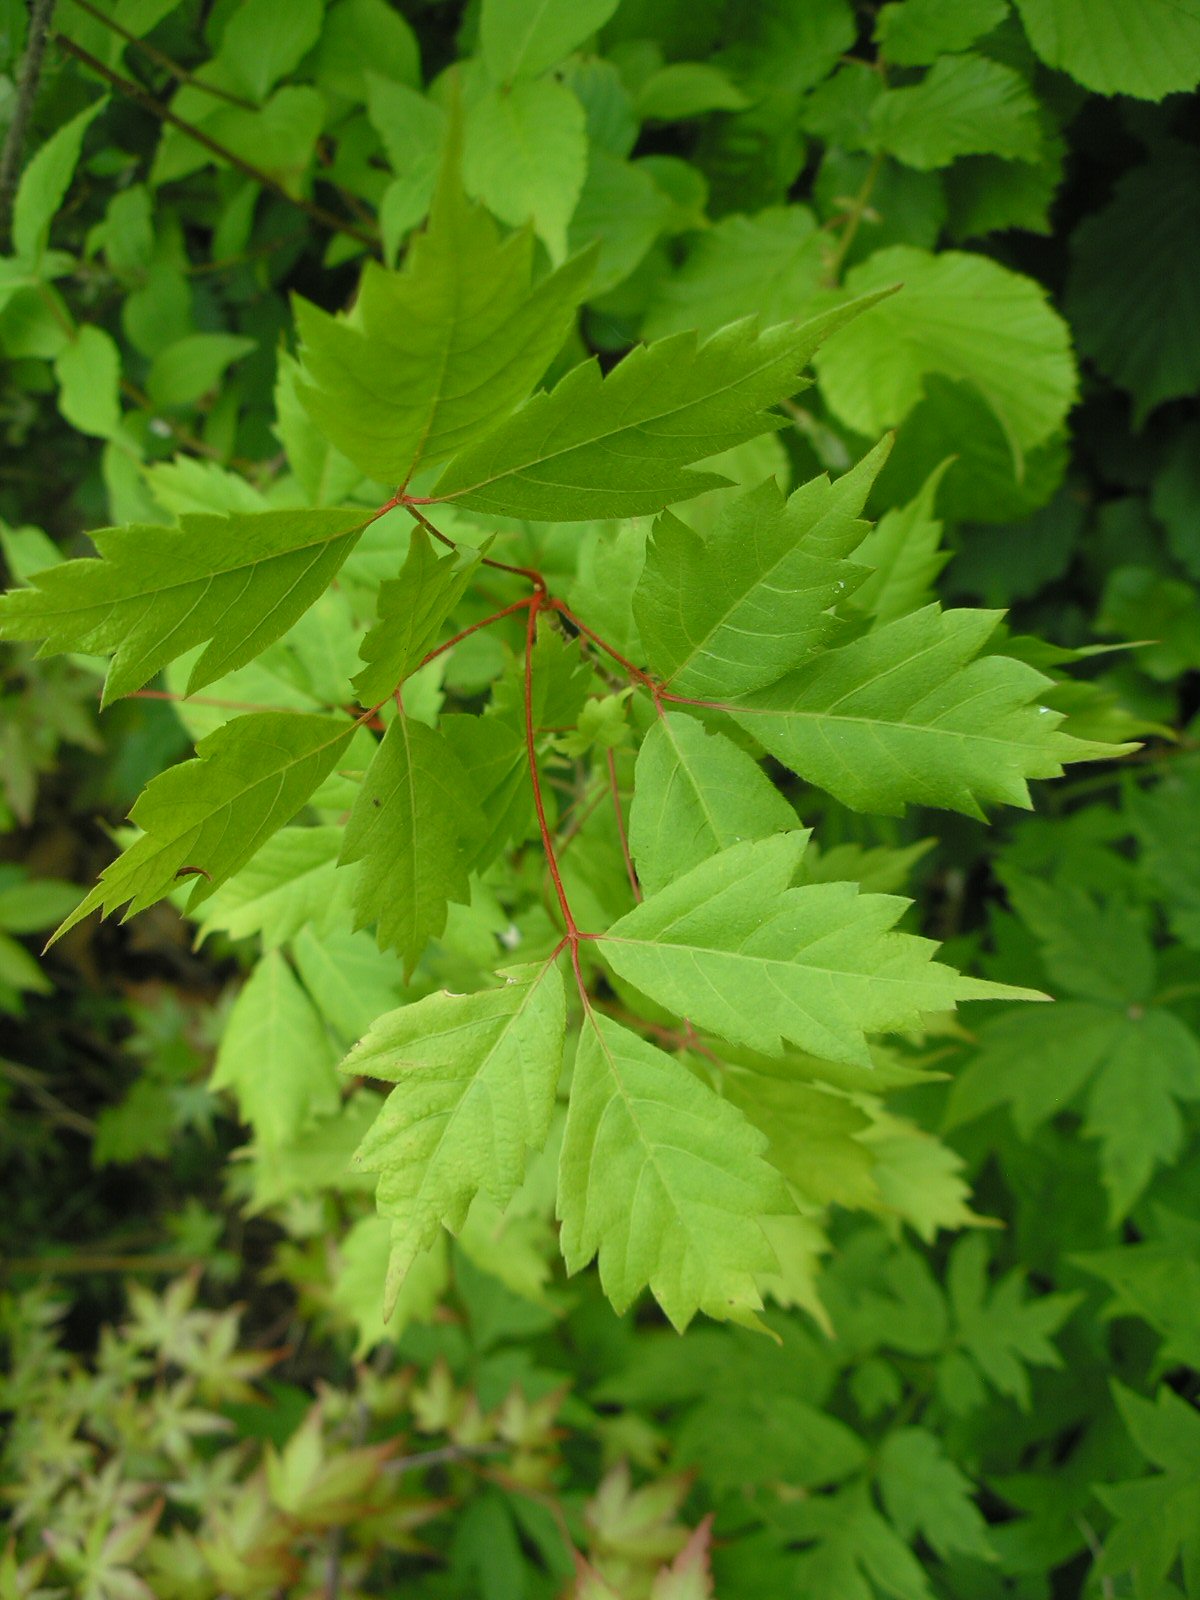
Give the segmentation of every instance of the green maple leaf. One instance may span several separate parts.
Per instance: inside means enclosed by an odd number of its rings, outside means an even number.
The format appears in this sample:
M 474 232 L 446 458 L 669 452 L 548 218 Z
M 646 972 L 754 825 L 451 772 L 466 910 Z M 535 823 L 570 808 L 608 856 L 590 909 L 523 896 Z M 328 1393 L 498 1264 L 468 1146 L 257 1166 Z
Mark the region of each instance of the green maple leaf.
M 1048 1294 L 1026 1299 L 1023 1271 L 1015 1270 L 993 1286 L 987 1282 L 987 1242 L 977 1233 L 962 1238 L 953 1249 L 947 1273 L 947 1288 L 954 1319 L 956 1344 L 997 1392 L 1012 1397 L 1024 1411 L 1030 1405 L 1029 1366 L 1058 1368 L 1063 1362 L 1051 1339 L 1081 1299 L 1080 1294 Z
M 826 476 L 810 481 L 786 500 L 772 480 L 733 501 L 705 539 L 667 512 L 656 523 L 632 606 L 647 659 L 655 675 L 676 692 L 691 696 L 728 697 L 744 694 L 780 678 L 826 644 L 840 626 L 832 608 L 869 575 L 846 559 L 868 531 L 858 516 L 889 448 L 886 442 L 832 485 Z
M 705 861 L 642 903 L 599 938 L 595 947 L 610 968 L 660 1004 L 707 1031 L 765 1054 L 780 1054 L 784 1040 L 832 1061 L 869 1064 L 866 1033 L 905 1028 L 925 1013 L 949 1009 L 959 1000 L 1009 993 L 998 986 L 966 978 L 932 960 L 933 943 L 893 929 L 907 902 L 890 896 L 859 894 L 854 883 L 820 883 L 791 888 L 808 836 L 794 833 L 734 845 Z
M 224 1030 L 211 1086 L 233 1090 L 243 1119 L 253 1128 L 257 1141 L 277 1149 L 288 1146 L 315 1118 L 336 1112 L 340 1099 L 333 1044 L 319 1015 L 279 951 L 267 951 L 240 992 Z
M 1148 1600 L 1164 1591 L 1161 1587 L 1178 1562 L 1182 1567 L 1184 1593 L 1194 1593 L 1200 1582 L 1200 1412 L 1164 1384 L 1152 1402 L 1114 1382 L 1113 1390 L 1119 1411 L 1140 1452 L 1159 1470 L 1146 1477 L 1116 1485 L 1097 1487 L 1096 1493 L 1117 1521 L 1107 1539 L 1098 1571 L 1114 1577 L 1131 1571 L 1135 1576 L 1135 1592 Z
M 361 703 L 368 706 L 383 701 L 416 668 L 435 643 L 443 624 L 469 585 L 484 552 L 474 550 L 448 551 L 439 556 L 423 528 L 414 529 L 407 556 L 398 578 L 379 585 L 376 622 L 363 639 L 358 653 L 367 664 L 352 680 Z
M 102 558 L 69 561 L 34 575 L 31 586 L 0 597 L 0 639 L 44 639 L 39 654 L 113 652 L 102 703 L 142 687 L 162 667 L 198 644 L 206 645 L 188 676 L 189 694 L 246 663 L 285 633 L 327 587 L 373 514 L 358 510 L 292 510 L 218 516 L 185 513 L 176 528 L 137 524 L 99 531 L 91 536 Z
M 693 716 L 667 712 L 653 723 L 638 752 L 629 822 L 629 842 L 641 885 L 650 894 L 660 889 L 703 860 L 742 840 L 760 838 L 797 826 L 795 812 L 752 757 L 720 733 L 708 733 Z
M 1052 682 L 1027 664 L 998 655 L 980 655 L 999 622 L 999 613 L 970 610 L 943 611 L 931 606 L 897 619 L 820 656 L 771 686 L 745 698 L 731 714 L 763 747 L 797 774 L 853 808 L 900 815 L 908 803 L 939 806 L 982 818 L 985 801 L 1030 806 L 1027 779 L 1060 776 L 1065 762 L 1106 757 L 1132 747 L 1091 744 L 1060 732 L 1061 714 L 1037 704 Z
M 594 257 L 590 251 L 576 257 L 539 283 L 533 284 L 535 239 L 527 228 L 502 241 L 496 225 L 481 206 L 467 202 L 458 174 L 458 140 L 451 138 L 426 230 L 414 238 L 404 270 L 393 273 L 371 262 L 365 269 L 356 306 L 349 317 L 333 317 L 299 298 L 295 306 L 304 374 L 298 393 L 321 433 L 374 481 L 406 484 L 416 470 L 450 457 L 522 401 L 563 344 L 587 285 Z
M 761 1306 L 753 1275 L 772 1271 L 778 1265 L 757 1219 L 764 1214 L 790 1209 L 779 1178 L 762 1157 L 765 1137 L 683 1065 L 606 1016 L 588 1010 L 577 1050 L 559 1172 L 560 1245 L 569 1272 L 577 1272 L 597 1255 L 601 1284 L 619 1312 L 647 1285 L 673 1324 L 682 1330 L 698 1309 L 717 1316 L 746 1318 Z
M 957 1552 L 985 1560 L 996 1560 L 982 1515 L 972 1498 L 972 1485 L 948 1456 L 939 1437 L 923 1428 L 909 1427 L 890 1432 L 881 1446 L 877 1471 L 880 1495 L 891 1522 L 900 1537 L 911 1544 L 918 1531 L 943 1561 Z
M 594 359 L 575 368 L 553 390 L 534 395 L 519 411 L 449 462 L 431 492 L 433 499 L 451 501 L 483 512 L 539 520 L 568 521 L 645 515 L 726 482 L 716 474 L 687 468 L 779 425 L 766 409 L 804 386 L 799 375 L 820 342 L 880 297 L 871 296 L 834 309 L 800 325 L 789 323 L 760 332 L 753 318 L 742 320 L 699 343 L 693 333 L 678 334 L 635 349 L 605 376 Z
M 380 1173 L 376 1199 L 380 1212 L 391 1220 L 391 1251 L 386 1293 L 388 1312 L 415 1257 L 434 1242 L 442 1225 L 457 1233 L 464 1225 L 472 1199 L 482 1190 L 503 1209 L 523 1181 L 528 1151 L 540 1148 L 547 1138 L 561 1065 L 565 1020 L 564 986 L 555 964 L 508 969 L 504 987 L 465 996 L 438 993 L 381 1017 L 343 1063 L 344 1070 L 398 1084 L 354 1157 L 363 1170 Z
M 145 831 L 101 876 L 99 882 L 57 930 L 51 943 L 98 907 L 106 914 L 129 900 L 123 920 L 166 896 L 188 868 L 196 880 L 189 904 L 194 906 L 251 859 L 260 846 L 295 815 L 330 771 L 352 738 L 354 726 L 345 720 L 297 713 L 269 712 L 235 718 L 198 743 L 195 758 L 167 770 L 151 781 L 132 808 L 130 819 Z
M 401 715 L 390 725 L 368 769 L 347 824 L 340 863 L 363 862 L 355 899 L 358 928 L 374 921 L 381 947 L 397 949 L 411 969 L 429 941 L 444 929 L 448 900 L 466 901 L 469 893 L 468 868 L 487 826 L 465 772 L 446 739 L 424 725 Z

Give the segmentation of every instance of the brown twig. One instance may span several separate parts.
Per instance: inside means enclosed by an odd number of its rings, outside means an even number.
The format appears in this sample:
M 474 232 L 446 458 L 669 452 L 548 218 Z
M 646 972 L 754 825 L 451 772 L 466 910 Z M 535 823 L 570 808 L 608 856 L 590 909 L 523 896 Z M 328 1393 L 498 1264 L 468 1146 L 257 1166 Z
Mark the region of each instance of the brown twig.
M 255 111 L 260 108 L 252 101 L 216 85 L 199 79 L 158 48 L 130 31 L 88 0 L 73 0 L 73 2 L 95 19 L 134 47 L 149 60 L 178 81 L 220 99 L 241 109 Z
M 172 111 L 140 85 L 116 72 L 60 32 L 54 34 L 56 44 L 97 74 L 113 87 L 161 121 L 178 129 L 217 157 L 292 205 L 300 209 L 321 225 L 349 236 L 373 250 L 379 248 L 378 232 L 368 232 L 313 201 L 294 195 L 280 182 Z
M 29 125 L 37 95 L 44 55 L 56 0 L 34 0 L 26 48 L 17 85 L 13 115 L 0 156 L 0 241 L 9 246 L 13 207 Z

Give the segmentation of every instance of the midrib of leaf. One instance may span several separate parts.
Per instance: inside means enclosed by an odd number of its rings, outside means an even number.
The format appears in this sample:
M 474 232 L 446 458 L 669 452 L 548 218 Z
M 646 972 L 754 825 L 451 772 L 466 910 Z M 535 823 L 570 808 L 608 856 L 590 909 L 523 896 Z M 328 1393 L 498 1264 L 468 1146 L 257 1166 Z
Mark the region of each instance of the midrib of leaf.
M 594 447 L 601 446 L 625 434 L 673 416 L 678 416 L 748 383 L 759 373 L 780 359 L 778 355 L 770 359 L 764 359 L 755 368 L 741 372 L 736 379 L 706 391 L 701 395 L 654 413 L 639 415 L 635 421 L 611 427 L 606 432 L 596 433 L 567 446 L 510 466 L 446 494 L 432 496 L 433 501 L 448 502 L 529 470 Z M 577 486 L 569 481 L 559 482 L 542 478 L 549 487 L 571 489 Z M 615 372 L 602 380 L 600 389 L 615 376 Z M 654 346 L 641 346 L 648 353 Z M 686 437 L 699 438 L 704 435 L 694 434 Z M 553 391 L 542 391 L 551 397 Z
M 719 841 L 721 837 L 716 817 L 710 808 L 704 795 L 694 779 L 677 739 L 669 717 L 663 716 L 661 720 L 667 737 L 676 756 L 679 770 L 693 794 L 713 837 Z
M 876 970 L 864 973 L 805 960 L 790 961 L 783 957 L 767 955 L 747 955 L 742 951 L 716 946 L 677 942 L 665 937 L 670 930 L 669 924 L 662 937 L 638 939 L 607 934 L 597 935 L 596 944 L 616 944 L 643 949 L 663 949 L 693 957 L 717 957 L 725 961 L 737 961 L 758 972 L 765 970 L 772 984 L 790 1006 L 797 1003 L 775 978 L 773 969 L 782 968 L 788 972 L 797 971 L 833 980 L 844 980 L 909 989 L 928 980 L 926 972 L 890 977 Z M 999 985 L 999 989 L 1009 998 L 1045 998 L 1038 992 Z M 720 994 L 706 973 L 699 972 L 710 989 Z M 826 1034 L 830 1031 L 828 1025 L 812 1018 Z M 964 985 L 981 981 L 962 978 Z M 960 976 L 949 969 L 945 969 L 950 976 Z
M 646 1156 L 645 1168 L 639 1175 L 629 1209 L 630 1220 L 636 1212 L 638 1196 L 648 1168 L 652 1167 L 664 1194 L 668 1199 L 672 1212 L 689 1242 L 689 1247 L 698 1253 L 696 1238 L 696 1224 L 690 1223 L 687 1208 L 681 1208 L 657 1158 L 657 1150 L 674 1150 L 717 1171 L 722 1171 L 713 1160 L 690 1145 L 673 1144 L 666 1140 L 653 1140 L 646 1132 L 635 1108 L 638 1103 L 628 1092 L 604 1034 L 596 1023 L 593 1009 L 588 1004 L 587 1019 L 607 1063 L 610 1076 Z M 591 1174 L 595 1148 L 611 1106 L 610 1102 L 599 1119 L 589 1144 L 588 1170 Z

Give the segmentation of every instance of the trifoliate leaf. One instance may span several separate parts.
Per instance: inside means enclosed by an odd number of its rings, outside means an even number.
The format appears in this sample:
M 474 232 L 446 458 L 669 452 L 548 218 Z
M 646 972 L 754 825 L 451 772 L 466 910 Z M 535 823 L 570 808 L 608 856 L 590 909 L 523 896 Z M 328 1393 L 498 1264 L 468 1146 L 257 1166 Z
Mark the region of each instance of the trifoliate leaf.
M 428 228 L 415 238 L 404 270 L 392 273 L 373 263 L 365 270 L 356 307 L 349 317 L 333 317 L 300 299 L 295 304 L 305 378 L 300 395 L 321 432 L 370 477 L 383 483 L 406 483 L 418 466 L 442 461 L 507 414 L 525 397 L 563 343 L 586 285 L 591 259 L 581 255 L 535 285 L 532 281 L 535 241 L 527 230 L 501 241 L 497 227 L 480 206 L 467 202 L 452 164 L 455 152 L 452 145 L 434 201 Z
M 1025 162 L 1037 161 L 1042 147 L 1038 105 L 1024 78 L 1012 69 L 984 56 L 966 54 L 942 56 L 919 85 L 888 89 L 872 103 L 869 120 L 871 132 L 881 148 L 906 165 L 925 171 L 940 169 L 960 157 L 985 154 Z
M 1062 715 L 1035 703 L 1050 681 L 1026 664 L 997 655 L 979 655 L 997 625 L 1000 613 L 925 607 L 822 655 L 777 683 L 746 698 L 732 713 L 737 723 L 794 772 L 856 809 L 900 815 L 908 804 L 933 805 L 982 817 L 985 802 L 1030 806 L 1027 779 L 1060 776 L 1064 762 L 1097 758 L 1124 747 L 1090 745 L 1059 731 Z
M 1162 401 L 1193 394 L 1200 383 L 1200 287 L 1187 264 L 1200 248 L 1200 157 L 1191 146 L 1169 141 L 1156 151 L 1153 161 L 1126 173 L 1117 184 L 1110 204 L 1087 218 L 1072 238 L 1073 264 L 1067 290 L 1067 305 L 1081 352 L 1135 398 L 1135 427 Z M 1200 5 L 1196 19 L 1200 71 Z
M 443 930 L 448 900 L 467 901 L 469 890 L 467 872 L 478 840 L 487 828 L 465 772 L 445 739 L 424 725 L 401 715 L 390 725 L 365 776 L 346 827 L 340 862 L 363 862 L 355 898 L 358 927 L 374 922 L 380 946 L 397 950 L 411 969 L 429 941 Z
M 289 510 L 227 516 L 183 515 L 177 528 L 138 524 L 98 531 L 91 537 L 102 558 L 67 561 L 34 576 L 31 587 L 0 597 L 0 639 L 44 639 L 41 655 L 73 651 L 114 654 L 104 688 L 104 703 L 142 687 L 162 667 L 198 644 L 207 644 L 189 674 L 189 694 L 246 663 L 286 632 L 327 587 L 372 514 L 358 510 Z
M 761 838 L 796 826 L 796 814 L 752 757 L 720 733 L 708 733 L 693 717 L 667 712 L 653 724 L 639 750 L 629 820 L 629 842 L 641 885 L 648 894 L 656 892 L 702 861 L 741 840 Z
M 820 342 L 863 308 L 852 302 L 797 327 L 782 326 L 759 332 L 753 320 L 738 322 L 699 345 L 692 334 L 680 334 L 635 349 L 605 376 L 594 360 L 577 367 L 550 392 L 535 395 L 519 412 L 449 464 L 431 494 L 489 514 L 568 521 L 650 514 L 724 482 L 712 473 L 684 470 L 694 463 L 776 427 L 766 408 L 803 386 L 798 375 Z
M 1086 87 L 1105 95 L 1124 94 L 1156 101 L 1173 92 L 1192 90 L 1200 79 L 1200 4 L 1195 0 L 1140 0 L 1132 7 L 1124 0 L 1016 0 L 1017 8 L 1033 48 L 1045 63 L 1070 74 Z
M 129 900 L 123 920 L 166 896 L 185 875 L 196 881 L 189 904 L 194 906 L 251 859 L 260 846 L 293 817 L 333 767 L 355 731 L 344 719 L 273 711 L 234 718 L 196 745 L 196 758 L 168 769 L 149 783 L 129 815 L 145 832 L 101 874 L 99 882 L 56 932 L 51 943 L 98 907 L 106 914 Z
M 943 54 L 963 50 L 997 26 L 1009 12 L 1008 0 L 959 0 L 951 7 L 946 7 L 941 0 L 905 0 L 901 3 L 889 3 L 883 7 L 876 20 L 875 35 L 886 61 L 905 66 L 933 64 Z
M 673 1058 L 602 1014 L 587 1012 L 576 1057 L 560 1165 L 558 1213 L 562 1223 L 561 1244 L 568 1271 L 577 1272 L 597 1254 L 601 1285 L 620 1313 L 647 1285 L 673 1324 L 682 1331 L 698 1309 L 713 1315 L 746 1317 L 761 1305 L 752 1276 L 777 1266 L 757 1219 L 760 1215 L 789 1209 L 780 1181 L 761 1155 L 766 1140 L 733 1108 Z
M 398 1084 L 354 1158 L 362 1168 L 380 1174 L 376 1200 L 381 1214 L 391 1220 L 391 1251 L 386 1294 L 388 1311 L 416 1255 L 433 1244 L 443 1224 L 455 1233 L 464 1225 L 472 1199 L 481 1191 L 504 1208 L 523 1180 L 529 1150 L 539 1149 L 548 1134 L 561 1065 L 565 1020 L 563 983 L 556 964 L 510 969 L 504 987 L 465 996 L 438 993 L 381 1017 L 343 1063 L 344 1070 Z
M 641 639 L 652 672 L 674 692 L 693 697 L 726 698 L 742 695 L 784 676 L 819 650 L 838 629 L 833 607 L 867 576 L 866 569 L 847 560 L 868 529 L 858 516 L 887 451 L 886 442 L 833 484 L 827 477 L 816 478 L 786 499 L 772 479 L 730 503 L 706 539 L 668 512 L 657 520 L 633 604 Z
M 205 903 L 201 923 L 201 937 L 218 930 L 237 940 L 257 935 L 268 949 L 289 941 L 310 923 L 319 934 L 350 925 L 353 873 L 337 871 L 336 864 L 342 840 L 342 828 L 335 826 L 284 828 L 267 841 L 250 862 L 218 888 Z
M 933 962 L 931 942 L 893 930 L 906 902 L 888 896 L 860 895 L 852 883 L 791 886 L 808 836 L 794 833 L 733 845 L 699 865 L 618 920 L 594 945 L 611 970 L 695 1026 L 768 1055 L 781 1053 L 783 1040 L 834 1061 L 869 1064 L 865 1033 L 906 1028 L 924 1012 L 950 1009 L 957 1000 L 1004 992 Z
M 582 189 L 587 167 L 586 121 L 582 105 L 571 91 L 553 78 L 541 78 L 486 92 L 469 106 L 464 127 L 463 176 L 467 189 L 503 221 L 517 227 L 531 221 L 554 263 L 560 263 L 567 254 L 567 229 Z M 478 265 L 471 263 L 472 278 L 478 279 Z
M 927 374 L 973 383 L 999 419 L 1016 457 L 1047 440 L 1061 425 L 1075 397 L 1076 381 L 1067 326 L 1048 304 L 1042 286 L 983 257 L 955 252 L 932 254 L 900 245 L 878 252 L 846 276 L 846 290 L 857 295 L 898 281 L 904 288 L 831 337 L 815 358 L 822 393 L 842 422 L 869 437 L 901 422 L 921 399 Z
M 468 586 L 481 558 L 481 551 L 466 549 L 437 554 L 428 535 L 419 527 L 414 530 L 406 559 L 398 577 L 379 586 L 377 607 L 378 619 L 362 640 L 358 654 L 369 664 L 352 679 L 361 704 L 370 706 L 384 700 L 415 669 L 434 644 L 444 623 Z
M 211 1086 L 233 1090 L 242 1119 L 250 1125 L 260 1145 L 284 1147 L 315 1118 L 335 1112 L 340 1100 L 333 1044 L 319 1016 L 279 951 L 266 952 L 240 993 L 226 1023 Z
M 811 211 L 801 204 L 767 209 L 750 218 L 736 214 L 724 217 L 695 239 L 680 269 L 658 282 L 647 310 L 643 331 L 648 340 L 691 329 L 710 332 L 737 319 L 749 305 L 756 308 L 765 325 L 799 316 L 822 282 L 829 236 L 821 232 Z

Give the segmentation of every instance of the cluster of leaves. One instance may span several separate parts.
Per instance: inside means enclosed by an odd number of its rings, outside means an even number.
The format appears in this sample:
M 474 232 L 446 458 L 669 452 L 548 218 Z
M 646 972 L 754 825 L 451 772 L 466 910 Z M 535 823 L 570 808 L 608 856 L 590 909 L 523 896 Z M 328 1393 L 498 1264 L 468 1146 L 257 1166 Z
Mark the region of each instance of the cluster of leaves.
M 61 927 L 67 959 L 99 943 L 86 915 L 173 902 L 248 972 L 222 1028 L 211 1089 L 229 1091 L 249 1135 L 226 1182 L 240 1209 L 284 1224 L 276 1266 L 325 1328 L 477 1380 L 439 1306 L 493 1284 L 505 1354 L 536 1401 L 567 1378 L 639 1469 L 697 1472 L 693 1525 L 714 1514 L 718 1593 L 1038 1597 L 1059 1581 L 1171 1600 L 1197 1583 L 1195 1336 L 1197 1009 L 1191 983 L 1200 893 L 1188 671 L 1200 665 L 1194 424 L 1179 406 L 1200 377 L 1189 258 L 1199 160 L 1179 93 L 1200 81 L 1200 16 L 1175 0 L 972 0 L 517 3 L 406 7 L 365 0 L 221 3 L 64 1 L 40 112 L 49 135 L 21 178 L 0 285 L 0 344 L 12 360 L 6 426 L 34 464 L 72 428 L 79 478 L 63 533 L 108 520 L 92 558 L 64 560 L 29 496 L 7 491 L 0 632 L 14 652 L 9 809 L 22 821 L 62 739 L 93 745 L 92 695 L 134 751 L 106 803 L 140 789 L 124 851 Z M 204 1118 L 188 1064 L 108 1114 L 97 1162 L 166 1155 L 173 1132 Z M 502 1593 L 555 1594 L 572 1574 L 515 1510 L 488 1510 L 477 1527 L 512 1550 Z M 574 1574 L 580 1595 L 704 1592 L 703 1532 L 677 1575 L 590 1560 Z M 986 807 L 1027 807 L 1030 784 L 1142 740 L 1148 765 L 1066 781 L 1049 817 L 980 830 Z M 647 1289 L 677 1329 L 699 1313 L 746 1326 L 640 1332 L 573 1277 L 592 1261 L 618 1313 Z M 454 1554 L 428 1593 L 467 1593 L 476 1579 Z M 645 1491 L 669 1524 L 686 1488 L 671 1477 Z M 666 1561 L 687 1536 L 673 1527 L 643 1547 Z M 985 1215 L 1010 1229 L 939 1242 Z

